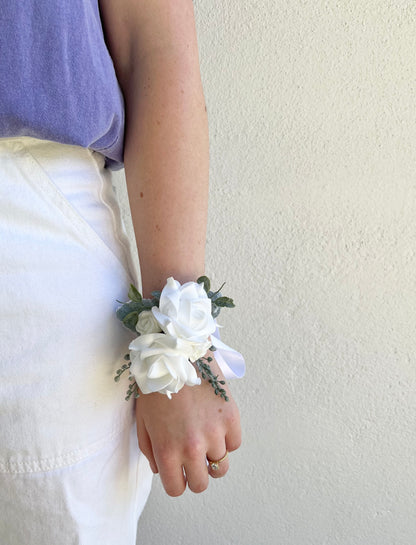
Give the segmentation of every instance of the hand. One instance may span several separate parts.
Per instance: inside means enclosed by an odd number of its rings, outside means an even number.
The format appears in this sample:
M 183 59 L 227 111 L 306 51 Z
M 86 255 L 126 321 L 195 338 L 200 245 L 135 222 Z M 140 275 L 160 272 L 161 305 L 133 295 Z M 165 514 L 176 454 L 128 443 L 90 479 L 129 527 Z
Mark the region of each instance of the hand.
M 219 464 L 219 468 L 215 470 L 208 466 L 206 460 L 219 460 L 227 453 L 237 449 L 241 443 L 241 433 L 239 411 L 226 386 L 228 402 L 214 394 L 213 387 L 203 379 L 200 386 L 184 386 L 177 394 L 173 394 L 171 399 L 159 393 L 141 394 L 136 403 L 136 413 L 139 447 L 148 459 L 153 472 L 159 473 L 164 487 L 169 496 L 179 496 L 184 492 L 187 484 L 192 491 L 198 493 L 203 491 L 208 487 L 209 474 L 213 477 L 223 477 L 230 466 L 228 457 Z M 222 375 L 214 359 L 211 363 L 211 369 L 215 375 Z

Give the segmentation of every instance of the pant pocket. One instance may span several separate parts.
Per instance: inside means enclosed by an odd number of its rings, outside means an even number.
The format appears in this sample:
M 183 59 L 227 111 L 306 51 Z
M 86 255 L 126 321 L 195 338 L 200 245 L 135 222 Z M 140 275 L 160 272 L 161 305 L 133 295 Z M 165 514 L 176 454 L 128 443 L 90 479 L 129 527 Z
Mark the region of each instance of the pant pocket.
M 21 141 L 25 158 L 21 166 L 27 179 L 32 181 L 33 186 L 43 197 L 72 227 L 74 236 L 78 236 L 83 245 L 89 245 L 96 254 L 107 260 L 116 260 L 126 274 L 131 275 L 130 265 L 129 246 L 127 238 L 123 232 L 118 204 L 112 193 L 111 182 L 104 168 L 104 159 L 97 153 L 78 146 L 70 146 L 28 138 Z
M 132 337 L 116 318 L 117 301 L 125 298 L 131 278 L 124 266 L 98 235 L 63 196 L 51 179 L 17 140 L 12 143 L 0 142 L 0 298 L 2 302 L 0 317 L 0 464 L 0 471 L 10 472 L 48 470 L 66 463 L 73 463 L 90 453 L 121 428 L 131 416 L 132 402 L 125 402 L 124 395 L 128 382 L 127 376 L 118 384 L 112 379 Z M 66 146 L 59 150 L 65 155 Z

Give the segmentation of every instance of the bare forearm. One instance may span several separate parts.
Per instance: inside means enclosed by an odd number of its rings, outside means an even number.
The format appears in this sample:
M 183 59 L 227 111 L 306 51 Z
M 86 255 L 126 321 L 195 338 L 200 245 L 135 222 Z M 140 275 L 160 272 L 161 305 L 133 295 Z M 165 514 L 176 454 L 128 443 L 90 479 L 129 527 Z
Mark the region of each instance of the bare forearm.
M 125 166 L 128 189 L 142 270 L 144 294 L 163 286 L 167 277 L 172 275 L 180 281 L 193 280 L 204 271 L 204 263 L 208 184 L 208 124 L 200 77 L 194 13 L 192 0 L 99 0 L 106 37 L 126 103 L 127 121 L 125 147 Z M 231 398 L 227 403 L 213 394 L 210 384 L 205 381 L 199 386 L 186 386 L 170 400 L 158 393 L 142 395 L 137 400 L 136 409 L 139 446 L 149 461 L 153 470 L 159 472 L 166 492 L 174 496 L 182 494 L 187 484 L 195 492 L 201 492 L 208 484 L 208 473 L 214 477 L 223 476 L 228 468 L 228 460 L 223 460 L 221 472 L 207 469 L 206 459 L 219 460 L 228 451 L 237 449 L 241 440 L 238 410 Z
M 180 281 L 194 280 L 204 272 L 205 245 L 208 198 L 209 153 L 207 116 L 198 63 L 194 60 L 179 53 L 157 50 L 142 58 L 131 67 L 131 71 L 123 86 L 126 105 L 125 168 L 128 192 L 141 265 L 143 290 L 146 295 L 152 290 L 163 286 L 168 276 L 173 276 Z

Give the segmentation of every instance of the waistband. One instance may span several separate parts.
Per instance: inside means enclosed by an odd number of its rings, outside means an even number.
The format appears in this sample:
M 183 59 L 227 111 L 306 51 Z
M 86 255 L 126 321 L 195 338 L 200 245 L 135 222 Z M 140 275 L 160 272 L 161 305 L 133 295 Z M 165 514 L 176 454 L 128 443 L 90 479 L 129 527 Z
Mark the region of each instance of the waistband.
M 100 170 L 105 168 L 105 156 L 99 152 L 78 145 L 66 144 L 54 141 L 46 140 L 28 136 L 17 136 L 13 137 L 0 137 L 0 155 L 14 153 L 18 153 L 20 149 L 24 148 L 36 154 L 40 159 L 51 160 L 55 158 L 61 160 L 66 157 L 72 161 L 75 161 L 74 167 L 76 167 L 76 161 L 84 162 L 89 161 L 93 158 Z

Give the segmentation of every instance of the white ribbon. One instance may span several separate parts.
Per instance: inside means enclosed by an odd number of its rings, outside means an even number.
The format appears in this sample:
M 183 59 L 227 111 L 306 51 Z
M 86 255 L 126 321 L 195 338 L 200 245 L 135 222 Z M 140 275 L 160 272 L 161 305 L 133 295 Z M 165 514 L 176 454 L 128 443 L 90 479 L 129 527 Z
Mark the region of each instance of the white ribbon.
M 216 349 L 214 356 L 226 380 L 234 378 L 242 378 L 245 373 L 245 361 L 241 353 L 238 352 L 221 341 L 219 337 L 219 330 L 217 326 L 215 333 L 211 335 L 212 344 Z

